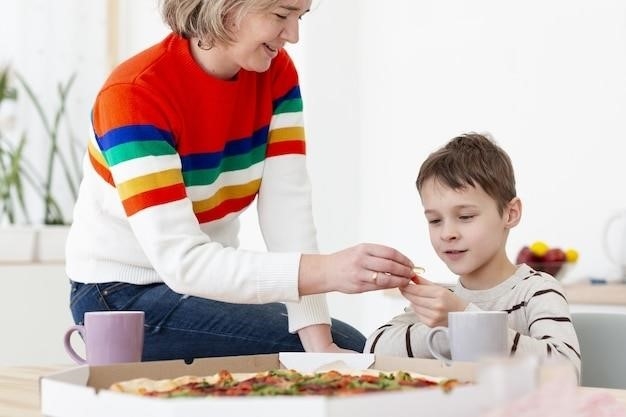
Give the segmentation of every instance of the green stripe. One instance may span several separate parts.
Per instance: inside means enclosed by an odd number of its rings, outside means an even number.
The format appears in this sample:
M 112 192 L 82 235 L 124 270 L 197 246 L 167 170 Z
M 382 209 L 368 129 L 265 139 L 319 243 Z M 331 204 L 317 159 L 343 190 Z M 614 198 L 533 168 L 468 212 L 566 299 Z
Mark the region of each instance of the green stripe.
M 210 185 L 216 180 L 221 173 L 225 172 L 245 169 L 261 161 L 265 158 L 266 150 L 266 146 L 264 145 L 258 147 L 246 154 L 229 157 L 224 158 L 218 167 L 211 169 L 196 170 L 183 173 L 184 182 L 186 186 L 193 186 Z
M 300 98 L 287 100 L 278 105 L 278 107 L 274 110 L 274 114 L 287 113 L 300 112 L 303 110 L 302 101 L 303 100 Z
M 172 155 L 176 153 L 174 149 L 167 142 L 159 140 L 160 141 L 143 141 L 126 143 L 118 145 L 104 152 L 104 156 L 109 166 L 113 166 L 122 162 L 133 159 L 149 156 L 153 156 Z

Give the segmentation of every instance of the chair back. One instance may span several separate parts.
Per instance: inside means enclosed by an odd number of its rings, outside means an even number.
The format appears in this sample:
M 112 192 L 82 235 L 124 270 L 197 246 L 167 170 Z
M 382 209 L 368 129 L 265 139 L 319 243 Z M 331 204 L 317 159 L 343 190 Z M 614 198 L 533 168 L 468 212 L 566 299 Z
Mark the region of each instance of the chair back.
M 616 311 L 571 311 L 573 324 L 577 334 L 580 345 L 581 357 L 581 386 L 626 389 L 626 309 Z

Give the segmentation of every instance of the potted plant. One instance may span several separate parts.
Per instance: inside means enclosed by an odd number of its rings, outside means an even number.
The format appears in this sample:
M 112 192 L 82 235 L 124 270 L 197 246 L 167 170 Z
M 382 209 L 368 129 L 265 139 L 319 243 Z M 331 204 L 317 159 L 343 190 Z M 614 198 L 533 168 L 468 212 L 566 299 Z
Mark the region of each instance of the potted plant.
M 60 193 L 68 194 L 71 204 L 76 199 L 81 173 L 79 160 L 83 151 L 76 141 L 71 129 L 67 112 L 67 98 L 75 79 L 73 74 L 66 83 L 58 83 L 57 88 L 58 101 L 50 116 L 45 110 L 41 102 L 27 81 L 17 73 L 13 74 L 17 81 L 17 87 L 10 86 L 10 70 L 4 68 L 0 73 L 0 116 L 3 103 L 18 100 L 22 91 L 34 110 L 46 140 L 41 147 L 37 144 L 40 153 L 44 149 L 45 164 L 36 164 L 26 155 L 29 142 L 32 138 L 28 132 L 21 133 L 18 141 L 4 133 L 3 123 L 0 117 L 0 224 L 4 226 L 0 233 L 0 237 L 13 239 L 6 230 L 18 231 L 35 230 L 34 249 L 31 250 L 31 257 L 41 261 L 58 261 L 64 259 L 64 241 L 71 219 L 64 211 L 58 197 Z M 39 201 L 42 211 L 41 216 L 34 219 L 30 203 L 34 199 Z

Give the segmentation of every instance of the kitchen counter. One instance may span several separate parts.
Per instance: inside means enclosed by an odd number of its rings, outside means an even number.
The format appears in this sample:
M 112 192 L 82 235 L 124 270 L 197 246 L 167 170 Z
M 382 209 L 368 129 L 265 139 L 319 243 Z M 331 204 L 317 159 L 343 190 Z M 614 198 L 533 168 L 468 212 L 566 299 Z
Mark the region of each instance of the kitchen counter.
M 585 284 L 577 284 L 565 285 L 566 296 L 570 304 L 606 305 L 626 306 L 626 284 L 620 283 L 594 284 L 583 283 Z
M 565 292 L 570 305 L 575 305 L 579 304 L 590 305 L 615 306 L 626 306 L 626 284 L 622 283 L 591 284 L 589 283 L 576 283 L 574 284 L 564 284 Z M 382 290 L 386 296 L 399 299 L 403 299 L 400 293 L 397 289 Z

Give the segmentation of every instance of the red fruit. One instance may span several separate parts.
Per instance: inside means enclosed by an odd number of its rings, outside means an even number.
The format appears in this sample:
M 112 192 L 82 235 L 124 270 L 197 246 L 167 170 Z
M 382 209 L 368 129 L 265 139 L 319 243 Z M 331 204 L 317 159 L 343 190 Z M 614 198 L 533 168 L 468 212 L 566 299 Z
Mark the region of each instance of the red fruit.
M 520 264 L 524 263 L 529 264 L 538 261 L 538 258 L 532 252 L 528 246 L 524 246 L 519 252 L 517 256 L 516 263 L 516 264 Z
M 550 248 L 544 256 L 543 261 L 545 262 L 549 262 L 562 263 L 566 261 L 566 255 L 564 251 L 558 248 Z

